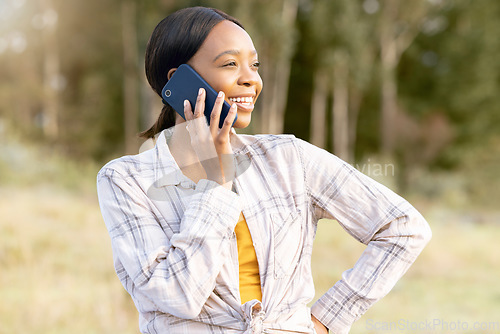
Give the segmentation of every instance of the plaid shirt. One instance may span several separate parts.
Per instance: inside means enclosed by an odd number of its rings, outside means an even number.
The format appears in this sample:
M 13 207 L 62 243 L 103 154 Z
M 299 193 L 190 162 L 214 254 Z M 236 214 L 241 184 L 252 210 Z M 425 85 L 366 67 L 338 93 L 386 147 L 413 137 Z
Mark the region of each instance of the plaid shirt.
M 127 156 L 114 160 L 102 168 L 97 177 L 99 201 L 104 219 L 111 239 L 115 269 L 120 281 L 132 297 L 139 312 L 140 330 L 144 333 L 314 333 L 311 312 L 334 333 L 347 333 L 352 324 L 374 303 L 388 293 L 413 262 L 430 238 L 431 232 L 425 220 L 408 202 L 333 155 L 293 136 L 260 135 L 256 136 L 230 134 L 239 176 L 234 181 L 234 191 L 230 191 L 212 181 L 202 179 L 196 184 L 182 174 L 167 146 L 165 129 L 161 134 L 154 148 L 134 156 Z M 350 235 L 368 246 L 354 267 L 344 272 L 341 279 L 309 309 L 307 305 L 315 295 L 311 267 L 311 255 L 317 223 L 320 218 L 336 219 Z M 241 211 L 244 215 L 253 239 L 261 277 L 262 301 L 253 300 L 241 305 L 239 289 L 237 244 L 234 229 Z

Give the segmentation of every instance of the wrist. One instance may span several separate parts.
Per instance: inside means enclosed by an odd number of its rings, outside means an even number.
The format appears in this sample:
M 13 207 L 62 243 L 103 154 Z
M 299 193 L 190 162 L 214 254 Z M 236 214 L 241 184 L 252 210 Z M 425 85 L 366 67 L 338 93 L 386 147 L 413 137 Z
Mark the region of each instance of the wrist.
M 231 191 L 233 190 L 233 182 L 231 181 L 227 182 L 226 182 L 222 184 L 223 187 Z
M 207 180 L 209 180 L 217 183 L 225 188 L 229 190 L 232 190 L 233 185 L 233 181 L 231 180 L 230 180 L 226 182 L 226 179 L 220 174 L 207 174 Z
M 321 334 L 325 334 L 329 333 L 329 329 L 322 323 L 313 315 L 311 313 L 311 319 L 313 323 L 316 333 Z

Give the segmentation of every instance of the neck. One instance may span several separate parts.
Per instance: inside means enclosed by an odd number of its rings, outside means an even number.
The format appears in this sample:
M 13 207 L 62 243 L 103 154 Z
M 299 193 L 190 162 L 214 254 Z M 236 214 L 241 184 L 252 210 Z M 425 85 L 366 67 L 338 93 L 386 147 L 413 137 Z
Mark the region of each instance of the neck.
M 191 144 L 191 139 L 186 127 L 186 123 L 177 123 L 171 136 L 167 143 L 170 151 L 174 159 L 184 175 L 196 183 L 202 178 L 206 178 L 206 174 Z

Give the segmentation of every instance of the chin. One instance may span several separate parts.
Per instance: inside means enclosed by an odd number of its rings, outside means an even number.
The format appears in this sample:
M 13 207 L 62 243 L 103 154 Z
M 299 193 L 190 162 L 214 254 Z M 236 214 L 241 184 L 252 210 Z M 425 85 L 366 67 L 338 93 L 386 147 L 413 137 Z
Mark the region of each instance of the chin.
M 241 129 L 248 127 L 250 123 L 251 119 L 251 115 L 239 114 L 238 113 L 238 117 L 236 121 L 233 126 L 234 128 Z

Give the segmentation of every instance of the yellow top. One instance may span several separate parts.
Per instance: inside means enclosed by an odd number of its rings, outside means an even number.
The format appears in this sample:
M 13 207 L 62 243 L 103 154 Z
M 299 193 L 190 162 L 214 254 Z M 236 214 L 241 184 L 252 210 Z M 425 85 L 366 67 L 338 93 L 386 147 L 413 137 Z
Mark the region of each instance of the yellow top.
M 240 295 L 242 304 L 248 301 L 255 299 L 262 301 L 262 296 L 258 263 L 250 232 L 243 214 L 241 212 L 239 220 L 235 228 L 238 249 L 239 271 L 239 277 Z

